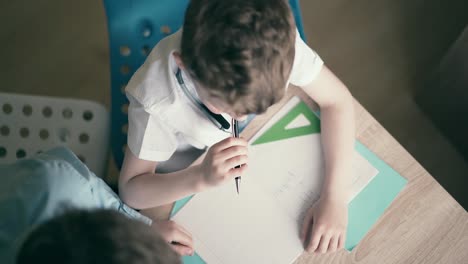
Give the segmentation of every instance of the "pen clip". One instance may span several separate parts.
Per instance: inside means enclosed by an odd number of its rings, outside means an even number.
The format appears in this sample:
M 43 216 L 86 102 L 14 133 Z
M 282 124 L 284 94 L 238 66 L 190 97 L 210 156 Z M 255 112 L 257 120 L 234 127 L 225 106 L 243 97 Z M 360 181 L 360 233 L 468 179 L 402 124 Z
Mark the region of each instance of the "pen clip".
M 232 118 L 231 122 L 232 126 L 231 124 L 232 130 L 232 135 L 237 138 L 239 137 L 239 131 L 238 124 L 238 120 L 237 120 L 233 118 Z

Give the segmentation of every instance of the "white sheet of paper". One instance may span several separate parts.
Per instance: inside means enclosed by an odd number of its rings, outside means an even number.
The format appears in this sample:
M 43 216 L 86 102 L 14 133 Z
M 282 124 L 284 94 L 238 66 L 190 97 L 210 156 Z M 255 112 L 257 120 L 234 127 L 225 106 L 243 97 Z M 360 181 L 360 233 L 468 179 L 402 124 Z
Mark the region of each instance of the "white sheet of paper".
M 279 214 L 275 203 L 252 182 L 246 178 L 242 183 L 242 194 L 238 196 L 233 185 L 226 185 L 197 195 L 174 217 L 175 221 L 183 226 L 191 232 L 193 237 L 196 251 L 207 263 L 222 263 L 227 264 L 250 263 L 276 263 L 281 264 L 290 262 L 303 251 L 298 234 L 297 226 L 290 221 L 284 214 Z M 281 252 L 282 258 L 274 259 L 272 252 Z M 287 255 L 289 259 L 285 262 Z M 284 247 L 285 243 L 289 246 Z
M 311 134 L 262 144 L 250 146 L 249 153 L 249 170 L 242 178 L 240 196 L 236 194 L 234 182 L 196 195 L 173 219 L 193 233 L 196 252 L 208 263 L 232 264 L 245 263 L 292 263 L 304 250 L 299 238 L 299 232 L 304 214 L 319 197 L 324 175 L 324 164 L 320 139 L 320 134 Z M 352 191 L 352 197 L 358 194 L 378 172 L 371 164 L 356 152 L 354 159 L 354 167 Z M 298 103 L 299 99 L 294 97 L 252 138 L 251 143 Z

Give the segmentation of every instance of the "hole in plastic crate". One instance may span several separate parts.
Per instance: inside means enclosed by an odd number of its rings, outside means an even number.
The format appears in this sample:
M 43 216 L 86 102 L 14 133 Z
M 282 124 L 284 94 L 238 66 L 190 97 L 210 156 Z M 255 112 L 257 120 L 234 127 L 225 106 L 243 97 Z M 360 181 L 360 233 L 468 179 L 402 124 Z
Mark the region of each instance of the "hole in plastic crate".
M 44 116 L 44 117 L 48 118 L 51 117 L 53 112 L 51 107 L 47 106 L 43 108 L 42 113 Z
M 24 105 L 22 111 L 25 116 L 30 116 L 32 113 L 32 106 L 30 105 Z
M 120 46 L 120 54 L 125 57 L 129 56 L 131 54 L 131 50 L 128 46 L 124 45 L 125 46 Z
M 127 114 L 128 112 L 128 110 L 129 104 L 123 104 L 121 108 L 122 113 L 123 113 Z
M 122 126 L 121 130 L 123 134 L 127 134 L 128 132 L 128 124 L 126 124 Z
M 0 158 L 2 158 L 6 157 L 7 153 L 7 151 L 5 147 L 1 146 L 0 147 Z
M 164 25 L 160 27 L 160 32 L 163 34 L 169 35 L 171 33 L 171 29 L 168 25 Z
M 25 138 L 29 136 L 29 129 L 25 127 L 21 128 L 19 132 L 21 137 Z
M 87 110 L 83 112 L 83 119 L 86 121 L 91 121 L 93 118 L 93 112 L 89 110 Z
M 10 130 L 8 126 L 4 125 L 0 127 L 0 134 L 3 136 L 8 136 L 10 132 Z
M 49 138 L 49 134 L 48 130 L 44 129 L 41 129 L 39 133 L 40 138 L 43 140 L 45 140 Z
M 44 151 L 40 150 L 39 150 L 35 153 L 38 154 L 40 154 Z
M 89 135 L 86 133 L 82 133 L 79 135 L 79 139 L 80 143 L 85 144 L 89 142 Z
M 145 45 L 146 46 L 143 46 L 141 51 L 143 56 L 148 56 L 150 54 L 151 50 L 149 46 Z
M 77 155 L 77 157 L 82 161 L 80 162 L 86 163 L 86 160 L 84 156 L 80 154 Z
M 57 134 L 60 140 L 60 141 L 64 143 L 69 141 L 70 137 L 70 131 L 66 128 L 60 128 L 59 130 L 58 128 Z
M 10 114 L 13 110 L 13 108 L 11 104 L 7 103 L 5 104 L 4 104 L 2 108 L 4 113 L 6 114 Z
M 26 151 L 22 149 L 18 149 L 16 152 L 16 156 L 18 159 L 23 158 L 26 156 Z
M 152 34 L 153 29 L 150 23 L 149 22 L 145 22 L 141 32 L 143 37 L 145 38 L 149 38 Z
M 121 74 L 126 75 L 128 75 L 130 72 L 130 67 L 127 65 L 122 65 L 120 69 Z
M 69 108 L 65 108 L 64 110 L 63 108 L 62 115 L 65 119 L 71 119 L 73 115 L 73 111 Z

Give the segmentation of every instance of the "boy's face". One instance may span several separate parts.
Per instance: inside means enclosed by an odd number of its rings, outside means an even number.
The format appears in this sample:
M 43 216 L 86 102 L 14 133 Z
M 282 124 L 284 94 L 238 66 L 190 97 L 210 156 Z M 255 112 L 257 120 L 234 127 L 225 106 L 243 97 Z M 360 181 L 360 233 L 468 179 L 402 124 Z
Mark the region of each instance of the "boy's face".
M 198 86 L 196 86 L 196 88 L 197 92 L 200 97 L 200 98 L 207 108 L 212 112 L 218 114 L 225 113 L 237 120 L 242 121 L 246 119 L 248 115 L 238 115 L 231 111 L 229 106 L 221 100 L 208 95 L 204 89 Z
M 243 115 L 239 116 L 234 113 L 227 104 L 218 98 L 215 98 L 209 95 L 204 88 L 200 87 L 199 85 L 195 85 L 197 92 L 200 97 L 200 98 L 207 108 L 212 112 L 216 114 L 226 113 L 235 119 L 242 121 L 246 119 L 248 115 Z M 176 64 L 180 67 L 178 68 L 184 69 L 185 67 L 181 59 L 180 54 L 179 52 L 174 52 L 173 54 Z

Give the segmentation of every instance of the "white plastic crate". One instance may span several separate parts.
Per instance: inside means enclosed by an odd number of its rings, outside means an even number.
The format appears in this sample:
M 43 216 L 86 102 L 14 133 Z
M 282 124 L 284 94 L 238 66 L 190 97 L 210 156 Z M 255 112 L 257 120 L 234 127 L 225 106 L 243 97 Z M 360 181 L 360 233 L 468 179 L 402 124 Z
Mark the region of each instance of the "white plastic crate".
M 107 167 L 107 163 L 109 143 L 109 115 L 104 106 L 90 101 L 52 97 L 24 95 L 5 93 L 0 93 L 0 163 L 7 163 L 22 158 L 31 156 L 39 152 L 58 146 L 67 146 L 97 175 L 102 177 Z

